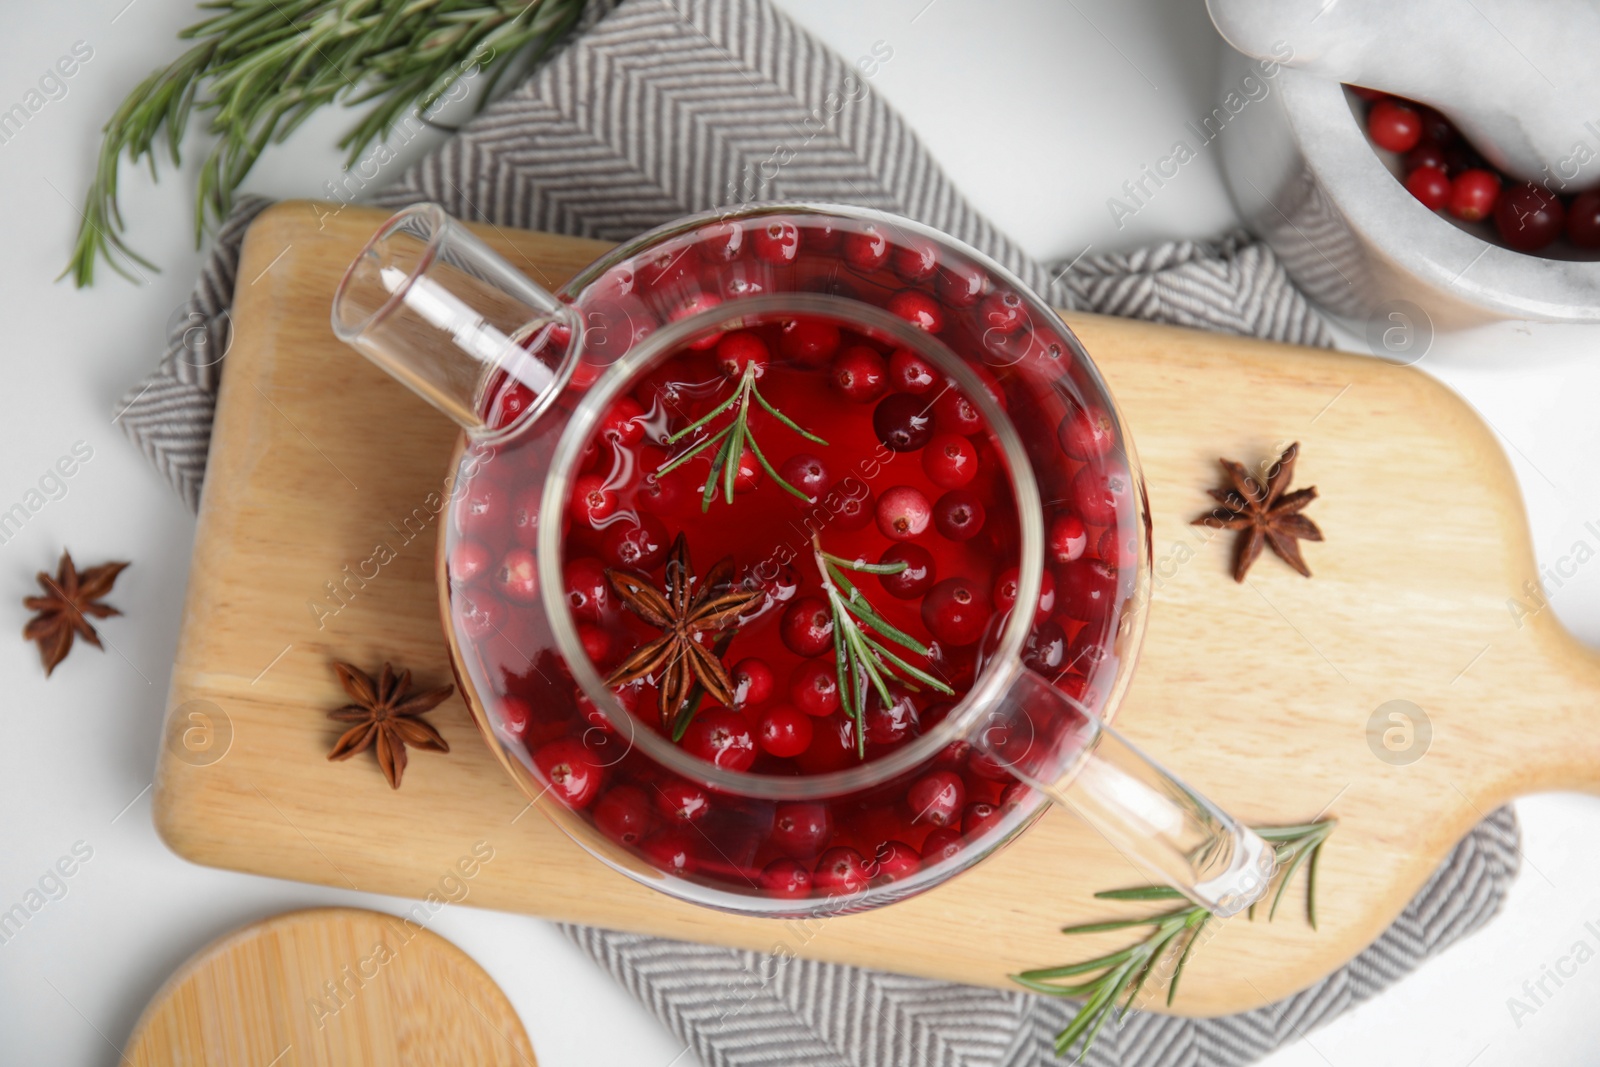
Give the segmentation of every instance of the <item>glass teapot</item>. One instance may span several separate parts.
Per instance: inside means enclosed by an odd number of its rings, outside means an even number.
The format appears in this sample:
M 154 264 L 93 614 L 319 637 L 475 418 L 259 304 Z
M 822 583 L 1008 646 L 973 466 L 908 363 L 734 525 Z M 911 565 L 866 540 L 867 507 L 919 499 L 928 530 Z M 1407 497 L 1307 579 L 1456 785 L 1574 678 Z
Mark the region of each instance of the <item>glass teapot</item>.
M 953 877 L 1021 834 L 1053 802 L 1070 807 L 1143 868 L 1219 914 L 1233 914 L 1266 891 L 1274 854 L 1258 837 L 1134 748 L 1110 726 L 1138 654 L 1149 584 L 1149 522 L 1135 450 L 1102 379 L 1077 339 L 1044 302 L 988 257 L 908 219 L 852 207 L 774 203 L 682 219 L 614 249 L 552 294 L 431 204 L 392 217 L 352 262 L 333 300 L 333 331 L 462 426 L 437 562 L 441 612 L 455 673 L 474 718 L 511 776 L 577 843 L 618 871 L 681 899 L 745 914 L 789 916 L 862 910 L 901 899 Z

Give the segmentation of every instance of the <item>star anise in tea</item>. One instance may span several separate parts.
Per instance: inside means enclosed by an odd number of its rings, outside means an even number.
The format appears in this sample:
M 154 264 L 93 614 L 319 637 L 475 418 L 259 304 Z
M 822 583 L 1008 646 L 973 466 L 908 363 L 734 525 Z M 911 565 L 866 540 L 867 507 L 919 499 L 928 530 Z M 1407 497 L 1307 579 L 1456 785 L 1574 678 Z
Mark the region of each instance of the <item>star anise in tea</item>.
M 613 688 L 649 676 L 657 677 L 659 709 L 663 724 L 670 727 L 680 707 L 687 701 L 696 682 L 717 702 L 731 707 L 734 699 L 732 682 L 718 655 L 700 641 L 700 636 L 725 628 L 765 597 L 764 591 L 733 586 L 734 566 L 731 556 L 723 558 L 698 580 L 694 575 L 684 534 L 677 534 L 665 565 L 665 590 L 658 590 L 637 574 L 611 569 L 605 573 L 620 598 L 635 614 L 664 633 L 633 652 L 611 672 L 605 683 Z
M 24 638 L 37 644 L 47 677 L 69 653 L 77 636 L 95 647 L 103 648 L 97 631 L 86 617 L 105 618 L 122 614 L 119 610 L 99 601 L 111 591 L 117 576 L 130 564 L 126 562 L 110 562 L 78 572 L 68 552 L 64 549 L 54 578 L 42 571 L 37 573 L 37 580 L 46 595 L 24 597 L 23 605 L 36 614 L 25 623 Z
M 335 721 L 352 724 L 338 740 L 327 759 L 338 761 L 345 760 L 371 747 L 375 749 L 379 765 L 392 788 L 398 789 L 408 763 L 407 746 L 442 752 L 449 752 L 448 744 L 434 727 L 420 716 L 436 707 L 453 692 L 453 685 L 410 695 L 411 672 L 406 670 L 397 675 L 386 661 L 377 682 L 364 672 L 347 663 L 335 663 L 334 668 L 344 688 L 355 702 L 327 713 Z
M 1265 483 L 1251 474 L 1243 465 L 1228 459 L 1219 460 L 1230 482 L 1229 486 L 1208 491 L 1221 506 L 1193 521 L 1194 525 L 1240 531 L 1233 568 L 1235 580 L 1241 582 L 1265 545 L 1303 576 L 1310 577 L 1311 573 L 1300 552 L 1299 540 L 1322 541 L 1324 536 L 1314 522 L 1300 513 L 1317 495 L 1315 486 L 1285 493 L 1292 478 L 1299 450 L 1297 442 L 1287 448 L 1272 467 Z

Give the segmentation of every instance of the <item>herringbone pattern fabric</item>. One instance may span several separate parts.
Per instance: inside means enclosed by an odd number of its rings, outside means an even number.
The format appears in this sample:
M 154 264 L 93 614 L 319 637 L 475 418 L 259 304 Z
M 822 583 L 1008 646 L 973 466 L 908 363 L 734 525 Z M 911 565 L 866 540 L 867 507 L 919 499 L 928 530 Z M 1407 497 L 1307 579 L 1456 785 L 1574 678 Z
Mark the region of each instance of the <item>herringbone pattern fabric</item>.
M 960 196 L 908 127 L 871 91 L 868 79 L 788 22 L 764 0 L 625 0 L 596 0 L 587 17 L 594 27 L 376 198 L 391 207 L 429 198 L 464 218 L 618 241 L 687 213 L 760 199 L 791 198 L 852 203 L 915 217 L 985 251 L 1061 306 L 1306 344 L 1327 345 L 1330 334 L 1266 248 L 1242 234 L 1048 266 L 1032 261 Z M 591 929 L 569 928 L 570 935 L 713 1067 L 756 1065 L 1013 1067 L 1053 1061 L 1052 1038 L 1071 1008 L 1049 999 L 797 960 L 782 964 L 756 954 Z M 1469 835 L 1397 923 L 1378 942 L 1336 975 L 1280 1005 L 1232 1018 L 1197 1022 L 1139 1013 L 1103 1037 L 1088 1060 L 1095 1065 L 1213 1067 L 1247 1062 L 1379 990 L 1494 914 L 1516 869 L 1516 820 L 1502 809 Z M 198 502 L 240 241 L 249 222 L 267 202 L 250 199 L 229 219 L 158 369 L 127 396 L 119 422 L 193 508 Z

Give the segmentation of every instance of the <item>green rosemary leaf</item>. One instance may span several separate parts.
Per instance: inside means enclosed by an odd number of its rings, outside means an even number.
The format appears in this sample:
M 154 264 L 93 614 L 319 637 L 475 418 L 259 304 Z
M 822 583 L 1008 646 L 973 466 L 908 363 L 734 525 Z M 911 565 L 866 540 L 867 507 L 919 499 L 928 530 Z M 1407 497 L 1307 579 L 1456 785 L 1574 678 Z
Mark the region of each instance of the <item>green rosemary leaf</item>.
M 762 396 L 758 390 L 752 390 L 755 399 L 763 408 L 796 433 L 813 442 L 826 446 L 827 442 L 820 437 L 804 429 L 772 405 Z
M 810 503 L 812 498 L 785 480 L 773 467 L 753 437 L 747 434 L 746 442 L 761 466 L 779 487 L 806 503 Z
M 717 433 L 702 440 L 666 462 L 655 471 L 658 476 L 666 474 L 676 469 L 710 446 L 719 442 L 731 433 L 734 428 L 730 425 Z
M 1051 968 L 1038 969 L 1021 972 L 1013 977 L 1024 978 L 1036 981 L 1072 977 L 1109 968 L 1128 960 L 1139 951 L 1139 945 L 1134 945 L 1119 951 L 1074 964 Z
M 740 400 L 741 393 L 736 390 L 732 395 L 705 415 L 684 427 L 666 438 L 665 443 L 669 445 L 675 444 L 689 434 L 706 425 L 713 419 L 725 412 Z M 731 432 L 734 427 L 730 423 L 718 436 Z
M 1185 965 L 1198 941 L 1200 933 L 1211 916 L 1208 912 L 1201 911 L 1199 921 L 1195 922 L 1174 968 L 1173 975 L 1168 987 L 1166 1002 L 1170 1008 L 1174 1000 Z
M 852 571 L 877 575 L 890 575 L 902 573 L 910 565 L 906 560 L 888 564 L 870 564 L 861 559 L 850 560 L 824 552 L 823 557 L 826 561 L 838 567 Z
M 887 647 L 874 639 L 870 634 L 863 633 L 863 638 L 867 645 L 881 658 L 887 660 L 902 673 L 946 695 L 953 695 L 954 691 L 950 686 L 928 672 L 909 664 Z
M 1094 894 L 1096 899 L 1127 901 L 1137 901 L 1183 899 L 1183 894 L 1177 890 L 1167 886 L 1146 886 L 1128 889 L 1100 891 Z
M 1198 906 L 1192 905 L 1187 908 L 1156 915 L 1118 920 L 1110 920 L 1094 923 L 1078 924 L 1061 928 L 1060 932 L 1068 935 L 1090 934 L 1143 926 L 1157 926 L 1169 920 L 1183 918 Z

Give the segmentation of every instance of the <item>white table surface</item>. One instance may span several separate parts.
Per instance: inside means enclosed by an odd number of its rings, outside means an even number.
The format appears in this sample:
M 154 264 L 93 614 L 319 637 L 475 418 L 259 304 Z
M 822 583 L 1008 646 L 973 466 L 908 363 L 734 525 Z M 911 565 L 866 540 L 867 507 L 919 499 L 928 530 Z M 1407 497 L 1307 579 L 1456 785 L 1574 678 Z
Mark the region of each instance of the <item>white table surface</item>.
M 0 947 L 0 1064 L 112 1064 L 142 1006 L 167 974 L 205 942 L 244 922 L 310 904 L 345 904 L 401 911 L 399 900 L 194 867 L 167 851 L 151 829 L 149 789 L 194 528 L 191 516 L 111 422 L 116 398 L 151 366 L 198 263 L 190 225 L 195 156 L 156 185 L 142 171 L 125 171 L 123 203 L 133 244 L 163 268 L 138 287 L 109 276 L 87 293 L 52 280 L 65 262 L 103 122 L 134 83 L 176 54 L 175 32 L 195 18 L 189 0 L 87 0 L 74 4 L 8 5 L 0 38 L 0 107 L 9 107 L 76 41 L 88 41 L 94 55 L 0 152 L 0 312 L 10 324 L 0 385 L 0 510 L 19 500 L 76 441 L 88 442 L 94 456 L 0 553 L 0 613 L 13 633 L 25 618 L 18 602 L 66 543 L 83 563 L 132 558 L 111 600 L 128 614 L 102 626 L 110 650 L 78 649 L 47 683 L 31 644 L 0 640 L 6 744 L 0 747 L 0 912 L 17 902 L 78 841 L 94 849 L 61 896 Z M 975 204 L 1037 256 L 1059 257 L 1223 231 L 1235 220 L 1212 155 L 1196 161 L 1119 231 L 1104 202 L 1181 135 L 1183 122 L 1214 107 L 1215 38 L 1198 0 L 883 0 L 781 0 L 781 7 L 849 59 L 885 40 L 895 53 L 872 82 L 900 110 Z M 1600 945 L 1600 801 L 1554 794 L 1520 802 L 1526 860 L 1502 917 L 1389 992 L 1266 1061 L 1273 1067 L 1594 1063 L 1600 964 L 1586 963 Z M 1593 330 L 1511 324 L 1439 340 L 1421 365 L 1459 390 L 1500 433 L 1526 495 L 1542 565 L 1595 541 L 1583 523 L 1600 517 L 1600 426 L 1592 410 L 1600 385 Z M 691 1067 L 696 1058 L 543 921 L 452 906 L 432 926 L 476 957 L 510 994 L 546 1067 L 603 1064 Z M 274 196 L 316 196 L 342 161 L 331 146 L 350 116 L 324 114 L 263 160 L 247 187 Z M 1581 637 L 1600 644 L 1600 567 L 1582 567 L 1555 595 L 1554 610 Z M 1568 972 L 1579 941 L 1585 962 L 1535 1003 L 1524 988 L 1556 967 Z M 1514 1019 L 1508 997 L 1535 1008 Z M 1065 948 L 1041 945 L 1041 962 Z

